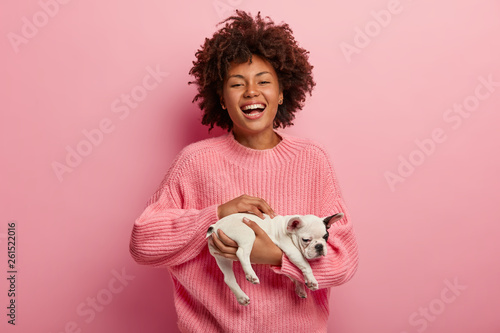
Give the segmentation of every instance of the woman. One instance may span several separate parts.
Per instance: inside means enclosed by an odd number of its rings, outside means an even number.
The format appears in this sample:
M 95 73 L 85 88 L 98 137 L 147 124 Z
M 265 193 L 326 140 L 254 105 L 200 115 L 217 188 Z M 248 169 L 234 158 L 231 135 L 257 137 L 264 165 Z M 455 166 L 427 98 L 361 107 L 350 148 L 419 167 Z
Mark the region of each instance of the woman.
M 292 125 L 295 111 L 301 109 L 306 95 L 313 90 L 312 66 L 308 62 L 307 51 L 298 46 L 287 24 L 276 25 L 269 19 L 263 19 L 259 14 L 254 18 L 244 12 L 237 11 L 198 51 L 190 73 L 195 77 L 198 93 L 195 97 L 204 113 L 202 123 L 227 129 L 229 134 L 188 145 L 175 159 L 159 188 L 149 201 L 146 209 L 134 224 L 130 246 L 131 255 L 139 264 L 166 267 L 171 274 L 175 288 L 174 295 L 179 329 L 186 332 L 326 332 L 329 309 L 329 288 L 347 282 L 356 271 L 358 259 L 357 247 L 351 223 L 330 161 L 324 149 L 313 142 L 277 132 L 276 128 Z M 251 212 L 259 216 L 270 215 L 312 214 L 323 217 L 342 211 L 346 216 L 329 229 L 328 256 L 310 263 L 320 288 L 317 292 L 308 290 L 305 300 L 296 296 L 291 278 L 304 282 L 302 274 L 254 222 L 247 223 L 257 235 L 251 255 L 255 271 L 260 280 L 260 285 L 246 284 L 239 262 L 234 265 L 235 276 L 253 303 L 246 307 L 240 306 L 224 282 L 222 274 L 208 250 L 206 235 L 208 227 L 222 217 L 239 212 Z M 219 255 L 236 260 L 236 244 L 222 233 L 209 240 L 219 249 Z

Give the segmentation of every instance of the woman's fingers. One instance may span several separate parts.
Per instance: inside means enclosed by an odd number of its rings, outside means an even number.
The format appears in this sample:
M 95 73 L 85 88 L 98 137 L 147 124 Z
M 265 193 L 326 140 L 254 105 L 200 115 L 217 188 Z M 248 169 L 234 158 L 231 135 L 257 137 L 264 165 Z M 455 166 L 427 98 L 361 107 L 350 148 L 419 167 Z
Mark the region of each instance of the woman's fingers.
M 243 218 L 243 222 L 247 225 L 253 230 L 256 235 L 256 236 L 262 234 L 260 233 L 264 233 L 263 229 L 254 221 L 251 220 L 245 217 Z
M 231 214 L 238 213 L 250 212 L 262 218 L 264 213 L 272 217 L 276 215 L 268 203 L 264 200 L 260 198 L 247 195 L 242 195 L 223 204 L 218 207 L 218 215 L 219 219 L 220 219 Z
M 212 246 L 216 249 L 216 254 L 229 259 L 234 260 L 238 260 L 236 253 L 238 247 L 237 243 L 232 240 L 220 230 L 218 230 L 217 235 L 213 234 L 212 233 L 211 238 Z
M 243 222 L 254 231 L 256 238 L 251 251 L 250 258 L 251 262 L 257 264 L 263 264 L 280 265 L 281 263 L 282 252 L 280 248 L 276 246 L 264 230 L 254 221 L 250 219 L 244 218 Z M 216 254 L 225 258 L 233 260 L 239 260 L 235 253 L 238 249 L 238 244 L 230 238 L 221 230 L 217 230 L 217 233 L 211 235 L 212 246 L 216 249 Z
M 262 264 L 281 265 L 282 252 L 280 248 L 271 240 L 269 236 L 256 222 L 251 220 L 252 219 L 243 218 L 243 222 L 249 226 L 254 232 L 256 236 L 252 249 L 250 256 L 251 262 L 257 264 Z
M 238 248 L 238 244 L 226 235 L 223 231 L 219 229 L 217 232 L 218 239 L 227 247 L 230 248 Z
M 263 214 L 262 213 L 266 214 L 272 217 L 274 217 L 275 213 L 274 212 L 268 203 L 264 200 L 260 198 L 247 196 L 248 200 L 249 203 L 252 207 L 251 211 L 255 213 L 255 211 L 258 211 L 257 215 L 262 218 L 263 218 Z
M 275 213 L 274 212 L 267 202 L 262 199 L 259 199 L 259 200 L 255 205 L 254 207 L 257 207 L 259 211 L 260 214 L 258 214 L 259 217 L 264 218 L 263 214 L 262 213 L 269 215 L 272 219 L 275 215 Z
M 262 219 L 264 219 L 264 216 L 262 212 L 255 206 L 250 206 L 250 210 L 247 212 L 249 212 L 257 216 Z

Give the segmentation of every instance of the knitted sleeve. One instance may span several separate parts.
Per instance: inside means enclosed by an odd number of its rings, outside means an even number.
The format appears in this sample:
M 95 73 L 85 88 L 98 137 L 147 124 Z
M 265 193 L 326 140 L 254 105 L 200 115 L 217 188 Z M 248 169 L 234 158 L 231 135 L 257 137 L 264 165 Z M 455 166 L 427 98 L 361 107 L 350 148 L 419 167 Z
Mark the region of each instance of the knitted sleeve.
M 197 256 L 206 246 L 206 233 L 210 225 L 217 221 L 217 206 L 213 205 L 202 209 L 183 209 L 183 192 L 179 186 L 178 175 L 184 171 L 178 158 L 165 177 L 159 189 L 149 201 L 146 209 L 134 223 L 130 243 L 130 252 L 135 261 L 140 264 L 155 266 L 175 266 L 186 262 Z
M 352 278 L 357 268 L 358 262 L 358 249 L 350 216 L 343 199 L 341 193 L 334 171 L 333 167 L 325 151 L 323 151 L 320 163 L 323 167 L 319 171 L 318 186 L 324 187 L 323 196 L 318 200 L 321 200 L 321 210 L 317 215 L 323 217 L 330 216 L 341 211 L 345 216 L 340 220 L 336 222 L 330 227 L 329 232 L 327 256 L 316 260 L 311 260 L 310 263 L 313 273 L 319 284 L 319 288 L 326 288 L 343 284 Z M 272 269 L 279 274 L 284 274 L 291 277 L 296 280 L 304 282 L 303 273 L 283 254 L 282 263 L 281 267 L 273 266 Z

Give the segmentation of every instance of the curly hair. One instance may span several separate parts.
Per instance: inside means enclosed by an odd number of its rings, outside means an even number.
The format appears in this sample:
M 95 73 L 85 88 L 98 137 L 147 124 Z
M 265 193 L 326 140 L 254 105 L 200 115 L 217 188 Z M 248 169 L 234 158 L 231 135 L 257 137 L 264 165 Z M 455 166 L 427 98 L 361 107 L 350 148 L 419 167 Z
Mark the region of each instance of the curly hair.
M 273 124 L 274 128 L 290 126 L 295 116 L 295 112 L 302 109 L 307 93 L 311 95 L 315 83 L 312 76 L 313 67 L 308 60 L 308 51 L 298 46 L 288 24 L 275 25 L 269 17 L 261 18 L 260 11 L 254 19 L 245 12 L 236 10 L 236 15 L 229 17 L 218 24 L 226 24 L 210 38 L 206 38 L 203 46 L 195 53 L 196 59 L 189 73 L 196 79 L 188 84 L 197 84 L 198 92 L 192 102 L 200 101 L 197 103 L 203 112 L 202 124 L 210 126 L 209 131 L 216 125 L 224 129 L 231 130 L 233 125 L 228 113 L 221 107 L 220 98 L 225 77 L 232 62 L 239 64 L 252 61 L 252 55 L 258 55 L 267 60 L 273 67 L 277 74 L 280 88 L 283 93 L 283 102 L 279 107 Z

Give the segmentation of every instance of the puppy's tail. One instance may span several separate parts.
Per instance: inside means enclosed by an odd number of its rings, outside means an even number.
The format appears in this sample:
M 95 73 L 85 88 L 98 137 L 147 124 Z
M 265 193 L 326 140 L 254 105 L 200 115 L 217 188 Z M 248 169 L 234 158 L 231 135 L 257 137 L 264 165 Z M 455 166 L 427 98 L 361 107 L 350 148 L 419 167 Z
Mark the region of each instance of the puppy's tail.
M 213 233 L 215 229 L 215 225 L 211 225 L 208 229 L 207 231 L 206 238 L 208 238 Z

